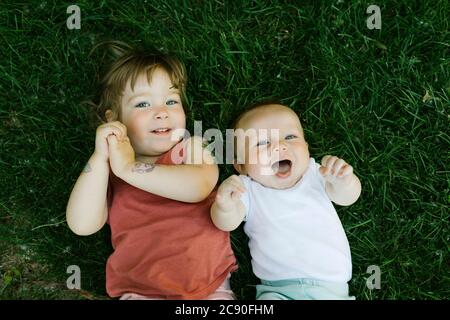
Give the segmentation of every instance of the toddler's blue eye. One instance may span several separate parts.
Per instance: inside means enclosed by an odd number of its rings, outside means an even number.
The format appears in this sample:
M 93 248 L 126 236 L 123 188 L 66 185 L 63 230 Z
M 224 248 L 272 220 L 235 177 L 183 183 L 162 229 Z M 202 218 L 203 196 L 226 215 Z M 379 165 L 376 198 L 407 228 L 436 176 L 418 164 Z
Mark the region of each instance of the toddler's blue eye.
M 267 140 L 260 140 L 262 141 L 258 141 L 257 146 L 263 146 L 269 144 L 269 141 Z
M 174 100 L 168 100 L 166 103 L 166 105 L 174 105 L 178 103 L 178 101 Z
M 150 106 L 150 104 L 146 102 L 142 102 L 140 103 L 139 103 L 134 107 L 139 108 L 144 108 Z
M 287 140 L 294 139 L 298 137 L 294 135 L 293 135 L 288 135 L 284 138 Z

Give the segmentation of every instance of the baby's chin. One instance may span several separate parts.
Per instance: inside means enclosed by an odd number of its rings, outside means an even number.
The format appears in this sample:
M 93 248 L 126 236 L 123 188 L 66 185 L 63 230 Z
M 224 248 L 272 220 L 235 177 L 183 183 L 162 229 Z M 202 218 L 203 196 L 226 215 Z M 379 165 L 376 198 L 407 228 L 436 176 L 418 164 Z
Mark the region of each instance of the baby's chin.
M 292 174 L 287 178 L 280 178 L 278 177 L 274 174 L 271 175 L 257 176 L 254 177 L 250 175 L 251 179 L 255 181 L 264 186 L 268 188 L 277 189 L 279 190 L 288 189 L 296 185 L 302 177 L 304 173 L 292 172 Z

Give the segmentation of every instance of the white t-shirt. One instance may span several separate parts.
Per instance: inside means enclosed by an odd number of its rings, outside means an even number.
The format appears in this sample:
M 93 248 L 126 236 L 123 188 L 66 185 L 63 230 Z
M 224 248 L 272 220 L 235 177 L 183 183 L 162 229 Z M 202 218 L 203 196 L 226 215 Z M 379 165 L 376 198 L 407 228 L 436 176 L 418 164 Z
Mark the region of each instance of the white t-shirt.
M 320 165 L 315 163 L 314 159 L 310 158 L 308 167 L 304 175 L 297 184 L 290 188 L 281 190 L 265 187 L 247 176 L 240 176 L 247 190 L 241 197 L 246 210 L 244 230 L 249 238 L 249 246 L 252 258 L 253 273 L 262 280 L 279 280 L 297 278 L 311 278 L 324 281 L 339 282 L 347 282 L 351 279 L 352 269 L 350 248 L 340 220 L 325 190 L 325 182 L 319 171 Z

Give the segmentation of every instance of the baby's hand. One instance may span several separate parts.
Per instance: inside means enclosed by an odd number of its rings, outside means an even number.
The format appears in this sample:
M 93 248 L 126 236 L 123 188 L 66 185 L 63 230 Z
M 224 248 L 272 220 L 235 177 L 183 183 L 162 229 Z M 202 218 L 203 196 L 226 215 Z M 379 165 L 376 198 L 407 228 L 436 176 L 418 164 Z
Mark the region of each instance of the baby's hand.
M 351 181 L 352 176 L 353 172 L 353 168 L 342 159 L 335 156 L 327 155 L 322 158 L 321 162 L 321 166 L 319 171 L 326 181 L 332 184 L 336 183 L 347 183 Z
M 235 208 L 237 203 L 240 199 L 242 193 L 247 192 L 240 178 L 236 175 L 232 175 L 222 182 L 220 186 L 216 195 L 216 204 L 219 209 L 225 211 L 229 211 Z
M 130 166 L 134 164 L 135 160 L 135 153 L 133 147 L 131 146 L 129 138 L 125 136 L 121 139 L 114 135 L 109 135 L 107 138 L 108 144 L 109 158 L 109 162 L 112 170 L 114 174 L 118 177 L 122 177 L 122 175 Z
M 117 136 L 120 140 L 127 136 L 127 133 L 125 125 L 118 121 L 113 122 L 108 122 L 101 125 L 97 128 L 96 133 L 95 145 L 95 149 L 94 153 L 102 157 L 106 161 L 108 161 L 109 155 L 107 138 L 112 135 Z

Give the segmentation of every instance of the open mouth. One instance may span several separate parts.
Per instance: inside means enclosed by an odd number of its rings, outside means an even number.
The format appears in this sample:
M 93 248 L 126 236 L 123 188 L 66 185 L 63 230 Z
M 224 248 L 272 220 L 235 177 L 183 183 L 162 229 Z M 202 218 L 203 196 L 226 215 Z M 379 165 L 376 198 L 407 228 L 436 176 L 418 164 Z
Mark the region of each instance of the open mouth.
M 291 172 L 292 164 L 293 163 L 289 160 L 283 160 L 276 162 L 272 165 L 272 169 L 276 176 L 281 178 L 285 178 L 289 176 Z
M 171 129 L 169 128 L 157 128 L 159 129 L 152 130 L 151 133 L 158 135 L 168 135 L 171 131 Z

